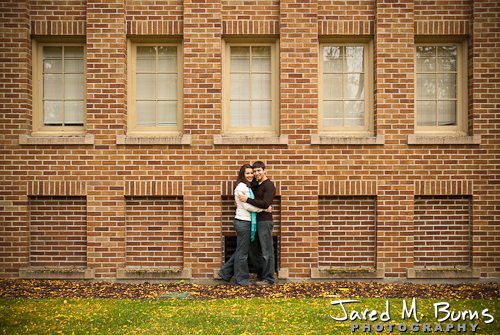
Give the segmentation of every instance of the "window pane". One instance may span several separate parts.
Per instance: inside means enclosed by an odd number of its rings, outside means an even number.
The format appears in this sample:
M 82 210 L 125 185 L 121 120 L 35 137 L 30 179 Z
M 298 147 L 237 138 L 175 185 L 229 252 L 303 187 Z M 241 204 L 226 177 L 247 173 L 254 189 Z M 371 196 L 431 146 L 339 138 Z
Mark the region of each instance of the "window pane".
M 342 51 L 343 51 L 342 47 L 334 46 L 323 46 L 323 72 L 342 72 Z
M 156 126 L 156 101 L 136 101 L 136 122 L 137 126 Z
M 64 93 L 65 99 L 84 99 L 84 74 L 65 74 L 65 80 L 64 87 L 65 85 Z
M 177 101 L 159 101 L 158 104 L 158 126 L 175 126 L 177 123 Z
M 230 47 L 230 66 L 231 72 L 249 72 L 250 68 L 250 47 Z
M 136 95 L 137 99 L 156 99 L 156 78 L 155 74 L 137 74 L 137 86 L 136 91 L 137 91 Z
M 457 124 L 456 119 L 456 101 L 439 101 L 438 104 L 438 126 L 453 126 Z
M 66 59 L 65 62 L 65 72 L 83 72 L 84 70 L 84 63 L 83 59 L 69 59 L 71 60 Z
M 450 99 L 456 98 L 456 88 L 457 90 L 456 81 L 456 74 L 438 74 L 438 99 L 446 98 L 452 98 Z
M 344 109 L 345 117 L 345 126 L 364 126 L 364 101 L 346 101 L 345 104 L 345 111 Z
M 271 99 L 271 74 L 252 74 L 252 99 Z
M 364 46 L 345 46 L 345 55 L 346 65 L 345 72 L 364 72 L 364 61 L 363 63 L 364 55 Z
M 271 48 L 267 46 L 260 46 L 258 47 L 252 47 L 252 72 L 260 72 L 264 71 L 267 72 L 271 71 Z
M 65 101 L 64 106 L 65 122 L 64 122 L 66 126 L 84 126 L 84 101 Z
M 330 100 L 335 99 L 343 99 L 343 91 L 342 74 L 324 74 L 324 80 L 323 91 L 324 99 Z
M 43 106 L 43 115 L 44 125 L 49 126 L 63 126 L 63 105 L 62 101 L 44 101 Z
M 62 99 L 63 95 L 63 81 L 62 83 L 63 78 L 62 74 L 43 74 L 43 92 L 44 90 L 43 97 L 45 99 Z
M 64 49 L 64 56 L 66 60 L 69 59 L 83 59 L 83 54 L 84 48 L 81 46 L 66 46 Z
M 62 47 L 43 47 L 43 62 L 44 72 L 62 72 Z
M 436 101 L 417 101 L 417 126 L 436 126 Z
M 158 74 L 158 99 L 177 99 L 177 78 L 178 78 L 177 74 Z
M 137 72 L 156 72 L 156 47 L 152 46 L 141 46 L 137 48 Z
M 83 55 L 84 47 L 65 47 L 64 52 L 64 56 L 65 72 L 84 72 L 84 53 Z
M 177 72 L 177 47 L 173 46 L 159 46 L 158 49 L 158 71 L 163 72 Z
M 343 126 L 343 101 L 324 101 L 324 118 L 323 120 L 324 126 L 333 127 L 339 127 Z
M 436 48 L 432 46 L 420 46 L 416 48 L 417 60 L 417 72 L 432 72 L 436 71 Z
M 252 126 L 271 126 L 271 101 L 252 101 L 251 108 L 252 108 L 251 112 L 252 118 Z
M 230 75 L 230 99 L 250 99 L 250 77 L 249 73 L 241 74 L 234 73 Z
M 250 101 L 230 101 L 230 126 L 250 126 Z
M 345 92 L 345 99 L 354 99 L 358 100 L 360 99 L 364 99 L 364 74 L 345 74 L 345 83 L 346 87 Z
M 438 48 L 438 71 L 451 72 L 457 71 L 457 50 L 456 46 L 442 46 Z
M 417 99 L 435 99 L 436 97 L 436 76 L 433 74 L 417 74 Z
M 43 126 L 83 126 L 85 114 L 85 79 L 84 46 L 43 46 L 43 102 Z

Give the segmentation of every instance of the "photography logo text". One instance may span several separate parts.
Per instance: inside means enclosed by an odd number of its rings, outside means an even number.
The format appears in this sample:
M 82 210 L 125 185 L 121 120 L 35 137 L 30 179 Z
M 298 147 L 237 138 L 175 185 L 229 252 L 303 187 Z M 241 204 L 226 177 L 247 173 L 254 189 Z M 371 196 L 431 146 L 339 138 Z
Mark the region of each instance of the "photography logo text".
M 446 302 L 438 302 L 433 304 L 433 322 L 421 322 L 425 315 L 419 313 L 416 299 L 413 297 L 411 306 L 408 306 L 404 299 L 402 303 L 400 316 L 402 320 L 409 319 L 413 319 L 411 324 L 401 323 L 397 324 L 392 321 L 390 309 L 390 302 L 386 300 L 385 311 L 381 312 L 367 309 L 360 311 L 353 309 L 349 314 L 346 309 L 346 305 L 351 308 L 355 306 L 349 304 L 355 304 L 361 302 L 357 300 L 338 300 L 330 302 L 334 306 L 339 306 L 341 309 L 341 316 L 336 316 L 330 315 L 333 320 L 338 321 L 345 321 L 349 320 L 352 322 L 350 326 L 352 332 L 427 332 L 431 333 L 444 332 L 477 332 L 480 322 L 487 324 L 494 322 L 494 318 L 486 307 L 483 311 L 468 310 L 458 311 L 454 310 L 450 310 L 450 304 Z

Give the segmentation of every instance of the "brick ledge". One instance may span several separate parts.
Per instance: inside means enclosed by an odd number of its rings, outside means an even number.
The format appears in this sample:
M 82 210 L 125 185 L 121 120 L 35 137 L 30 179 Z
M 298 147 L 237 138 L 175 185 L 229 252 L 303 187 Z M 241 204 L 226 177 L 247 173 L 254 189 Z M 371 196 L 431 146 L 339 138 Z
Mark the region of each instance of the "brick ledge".
M 374 137 L 322 137 L 318 135 L 311 135 L 311 144 L 314 145 L 381 145 L 385 144 L 385 135 L 377 135 Z
M 128 137 L 125 135 L 116 135 L 116 144 L 119 145 L 191 145 L 191 135 L 184 135 L 181 137 Z
M 365 271 L 351 271 L 347 269 L 346 271 L 326 271 L 326 269 L 313 268 L 311 271 L 311 279 L 380 279 L 384 278 L 385 273 L 384 269 L 377 269 L 374 271 L 367 272 Z
M 86 134 L 85 136 L 63 137 L 53 137 L 49 136 L 31 137 L 33 136 L 22 134 L 24 135 L 19 135 L 19 144 L 22 145 L 94 145 L 94 135 L 90 134 Z
M 224 137 L 221 135 L 214 135 L 214 145 L 288 145 L 288 135 L 282 135 L 275 137 Z
M 38 271 L 34 269 L 30 268 L 20 268 L 19 271 L 19 279 L 52 279 L 56 280 L 93 279 L 95 277 L 93 268 L 82 269 L 82 271 L 69 271 L 67 272 L 60 269 L 51 269 L 49 268 L 44 271 Z
M 407 144 L 412 145 L 434 145 L 438 144 L 459 145 L 465 145 L 469 144 L 476 145 L 481 145 L 481 135 L 465 136 L 459 136 L 453 137 L 449 136 L 445 137 L 429 136 L 430 137 L 424 136 L 420 136 L 413 134 L 407 136 Z
M 162 271 L 162 269 L 156 269 L 157 271 L 152 272 L 148 272 L 146 269 L 141 271 L 141 269 L 135 269 L 117 268 L 116 275 L 116 279 L 191 279 L 191 269 L 185 268 L 178 272 L 174 272 Z
M 407 271 L 407 278 L 410 279 L 479 279 L 481 275 L 480 269 L 466 269 L 462 270 L 446 269 L 438 269 L 434 270 L 409 268 Z

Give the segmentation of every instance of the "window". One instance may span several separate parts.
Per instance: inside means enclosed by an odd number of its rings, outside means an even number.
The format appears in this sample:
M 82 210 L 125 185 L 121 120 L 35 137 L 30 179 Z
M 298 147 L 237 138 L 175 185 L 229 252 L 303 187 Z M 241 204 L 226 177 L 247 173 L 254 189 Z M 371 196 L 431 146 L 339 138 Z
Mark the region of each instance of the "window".
M 319 135 L 334 136 L 373 136 L 373 85 L 372 81 L 373 75 L 371 61 L 371 40 L 361 40 L 347 43 L 343 43 L 344 39 L 331 39 L 323 40 L 320 46 L 320 86 L 319 95 L 320 99 L 319 116 Z
M 181 43 L 167 43 L 155 41 L 149 42 L 136 42 L 132 39 L 129 43 L 129 62 L 130 66 L 129 75 L 130 88 L 128 95 L 128 135 L 142 137 L 163 135 L 172 136 L 182 136 L 182 106 L 183 88 L 182 81 L 182 48 Z
M 276 40 L 268 41 L 262 38 L 258 42 L 251 40 L 245 40 L 245 43 L 226 40 L 224 51 L 224 68 L 223 91 L 224 97 L 223 116 L 224 134 L 232 136 L 277 136 L 279 132 L 278 97 L 278 78 L 277 73 L 278 65 Z
M 466 63 L 467 55 L 466 43 L 415 43 L 415 69 L 416 113 L 415 120 L 417 133 L 426 133 L 434 135 L 445 135 L 460 132 L 467 133 L 467 67 Z
M 33 40 L 33 91 L 34 95 L 33 106 L 33 133 L 37 136 L 51 136 L 55 133 L 66 135 L 85 135 L 86 107 L 86 48 L 84 43 L 55 43 L 50 40 Z

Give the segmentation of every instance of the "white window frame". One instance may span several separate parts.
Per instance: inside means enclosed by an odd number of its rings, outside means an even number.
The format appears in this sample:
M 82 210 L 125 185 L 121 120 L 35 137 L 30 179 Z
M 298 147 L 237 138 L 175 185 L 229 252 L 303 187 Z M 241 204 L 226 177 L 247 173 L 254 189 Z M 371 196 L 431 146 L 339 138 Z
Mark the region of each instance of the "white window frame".
M 85 136 L 86 132 L 86 118 L 87 114 L 86 107 L 87 84 L 86 45 L 84 36 L 73 36 L 71 37 L 37 37 L 32 39 L 32 60 L 33 58 L 32 71 L 33 75 L 32 82 L 33 99 L 32 130 L 31 136 L 41 137 L 46 136 Z M 43 62 L 43 48 L 47 46 L 60 46 L 64 47 L 79 46 L 84 48 L 84 82 L 83 103 L 84 109 L 83 122 L 83 126 L 54 126 L 44 125 L 43 117 L 44 113 L 43 107 L 44 93 Z
M 224 136 L 231 137 L 274 137 L 279 136 L 279 39 L 275 37 L 264 37 L 225 37 L 222 44 L 223 50 L 223 62 L 222 60 L 223 76 L 222 93 L 223 97 L 222 112 L 222 116 L 223 120 L 222 125 L 222 132 Z M 231 46 L 271 46 L 271 126 L 255 126 L 241 127 L 231 126 L 230 121 L 230 90 L 231 86 L 230 77 L 230 50 Z
M 127 100 L 127 137 L 180 137 L 183 133 L 183 46 L 181 37 L 128 37 L 127 44 L 128 81 Z M 137 83 L 136 78 L 137 70 L 137 46 L 177 46 L 177 124 L 174 126 L 138 126 L 136 120 L 137 115 L 136 102 Z
M 419 136 L 442 137 L 468 136 L 468 42 L 466 38 L 462 37 L 445 36 L 441 37 L 432 37 L 416 36 L 414 52 L 415 72 L 414 78 L 415 82 L 414 106 L 415 134 Z M 422 46 L 443 46 L 445 45 L 453 45 L 457 46 L 457 107 L 456 116 L 457 124 L 448 126 L 418 126 L 417 101 L 418 101 L 417 90 L 417 47 Z
M 343 36 L 321 36 L 319 42 L 319 83 L 318 96 L 319 100 L 318 107 L 318 117 L 319 135 L 327 137 L 374 137 L 374 100 L 373 87 L 374 83 L 373 62 L 373 41 L 372 37 L 367 37 L 351 36 L 347 37 Z M 323 49 L 324 46 L 364 46 L 364 75 L 365 79 L 364 84 L 364 126 L 343 126 L 339 127 L 325 126 L 324 121 L 324 82 Z

